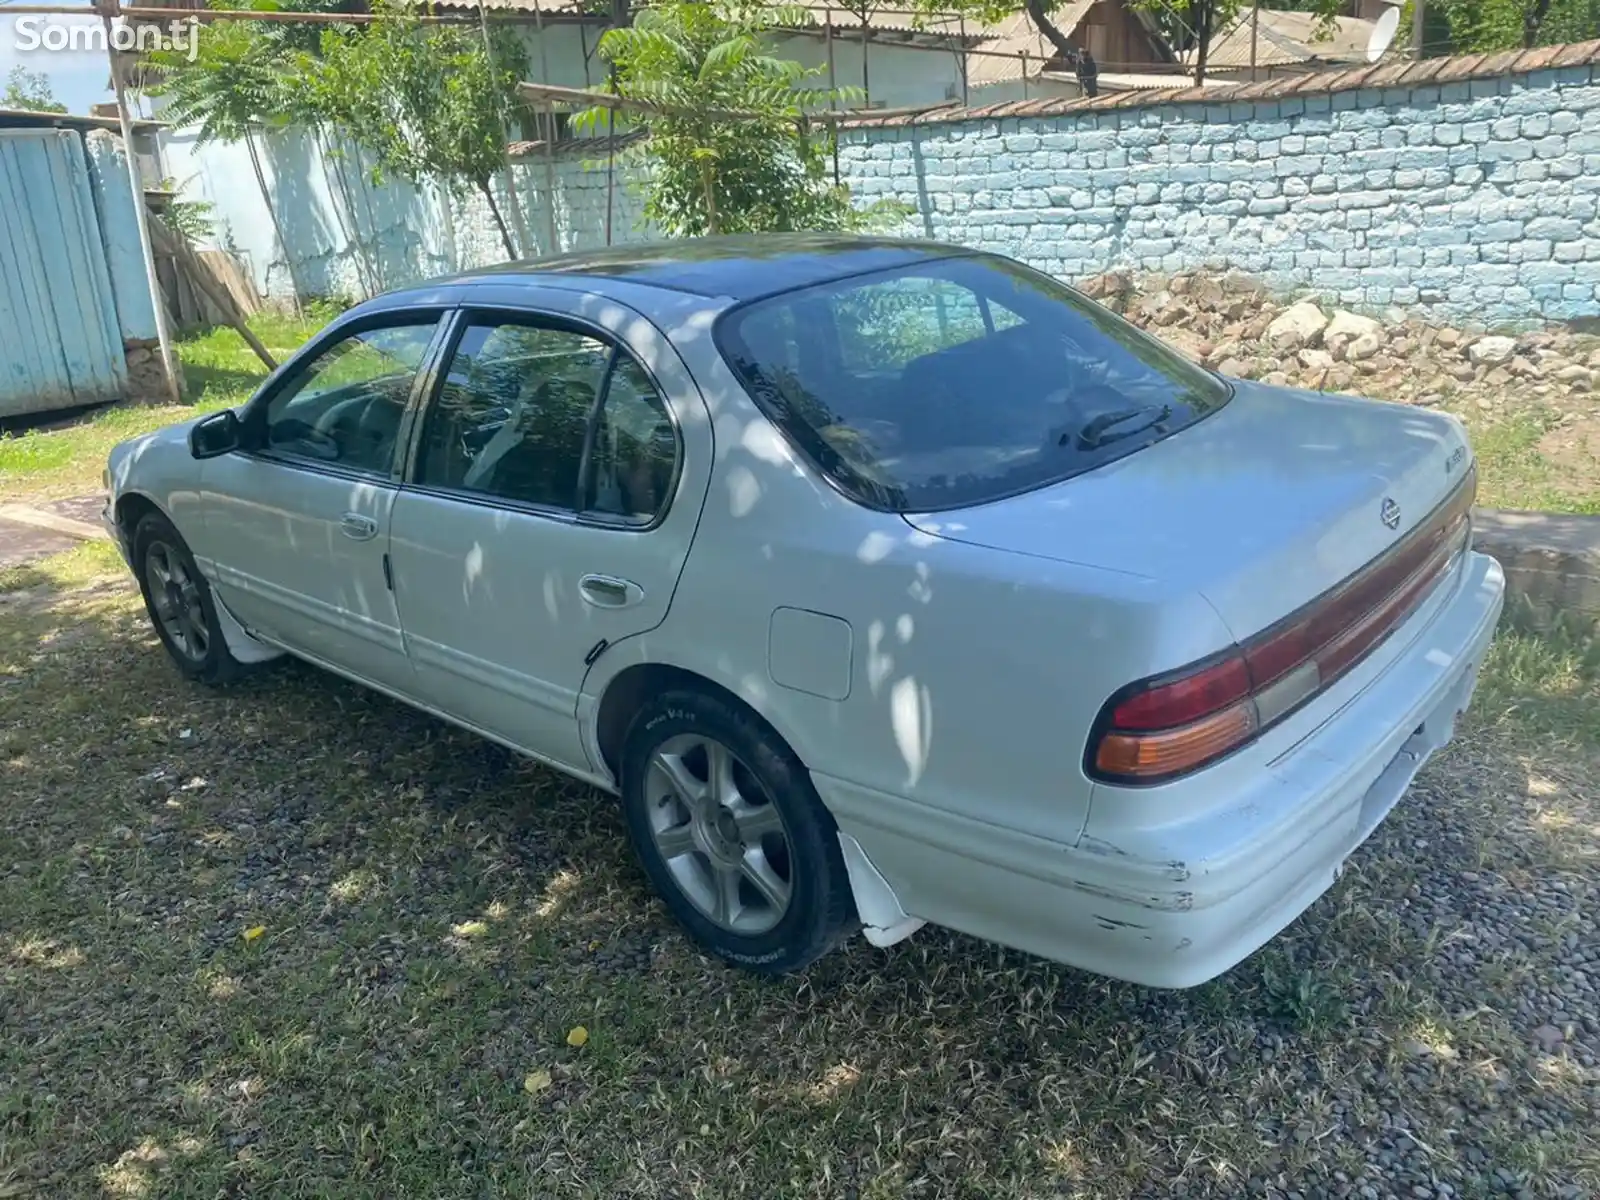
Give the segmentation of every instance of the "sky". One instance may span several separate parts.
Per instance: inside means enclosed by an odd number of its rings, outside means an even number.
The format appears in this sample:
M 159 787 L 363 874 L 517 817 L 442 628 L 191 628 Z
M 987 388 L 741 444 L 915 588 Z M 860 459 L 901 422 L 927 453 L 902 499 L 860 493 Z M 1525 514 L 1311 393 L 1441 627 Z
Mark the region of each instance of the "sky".
M 0 0 L 0 94 L 4 91 L 5 81 L 15 66 L 21 65 L 31 72 L 43 72 L 48 79 L 56 100 L 75 114 L 86 114 L 91 104 L 109 101 L 113 98 L 108 88 L 109 68 L 105 54 L 99 51 L 48 50 L 42 46 L 32 50 L 19 49 L 31 40 L 25 35 L 26 24 L 20 32 L 16 24 L 29 18 L 5 16 L 5 0 Z M 35 29 L 42 33 L 45 23 L 67 26 L 75 24 L 90 27 L 98 25 L 98 19 L 61 16 L 33 17 Z

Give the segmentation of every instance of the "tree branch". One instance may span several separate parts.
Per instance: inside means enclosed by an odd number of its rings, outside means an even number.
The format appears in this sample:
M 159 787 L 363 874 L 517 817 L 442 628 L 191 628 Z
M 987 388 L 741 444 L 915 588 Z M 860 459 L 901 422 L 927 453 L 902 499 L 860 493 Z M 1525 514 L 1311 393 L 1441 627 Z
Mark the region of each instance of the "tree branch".
M 1039 33 L 1049 41 L 1063 57 L 1070 59 L 1076 55 L 1076 50 L 1065 35 L 1052 23 L 1045 10 L 1045 0 L 1024 0 L 1025 9 Z

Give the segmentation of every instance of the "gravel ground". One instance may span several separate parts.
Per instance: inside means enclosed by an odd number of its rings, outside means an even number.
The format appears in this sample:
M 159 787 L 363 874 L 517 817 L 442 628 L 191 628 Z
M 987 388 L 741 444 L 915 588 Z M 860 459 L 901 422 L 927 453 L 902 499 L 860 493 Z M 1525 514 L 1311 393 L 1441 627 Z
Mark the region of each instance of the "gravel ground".
M 1216 982 L 1179 994 L 1115 984 L 934 929 L 886 952 L 857 941 L 796 979 L 764 984 L 706 961 L 682 940 L 628 861 L 615 808 L 601 797 L 382 699 L 290 665 L 217 693 L 179 682 L 105 548 L 90 546 L 0 579 L 0 1196 L 696 1196 L 957 1197 L 1581 1197 L 1600 1187 L 1600 942 L 1593 925 L 1600 857 L 1600 649 L 1582 639 L 1501 635 L 1471 719 L 1328 895 L 1269 948 Z

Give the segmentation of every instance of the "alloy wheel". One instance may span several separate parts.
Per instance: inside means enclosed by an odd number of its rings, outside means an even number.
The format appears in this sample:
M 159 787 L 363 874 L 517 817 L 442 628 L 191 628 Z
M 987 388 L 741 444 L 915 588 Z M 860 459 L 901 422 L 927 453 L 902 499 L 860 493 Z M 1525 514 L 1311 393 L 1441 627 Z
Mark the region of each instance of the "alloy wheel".
M 722 928 L 741 935 L 758 935 L 774 928 L 789 909 L 793 887 L 790 840 L 780 812 L 746 765 L 724 744 L 701 734 L 683 734 L 668 739 L 650 756 L 645 783 L 649 823 L 654 842 L 677 886 L 702 914 Z
M 198 585 L 180 555 L 164 542 L 157 541 L 150 544 L 145 557 L 146 580 L 157 619 L 173 644 L 185 658 L 197 663 L 205 660 L 209 647 L 210 633 Z

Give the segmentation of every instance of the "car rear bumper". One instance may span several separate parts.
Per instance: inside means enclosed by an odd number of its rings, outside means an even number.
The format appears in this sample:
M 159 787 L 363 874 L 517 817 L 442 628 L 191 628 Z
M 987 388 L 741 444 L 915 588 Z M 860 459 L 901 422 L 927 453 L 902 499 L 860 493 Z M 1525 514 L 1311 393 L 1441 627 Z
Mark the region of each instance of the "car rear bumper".
M 1339 712 L 1220 805 L 1202 771 L 1192 780 L 1200 819 L 1097 836 L 1094 818 L 1074 846 L 939 812 L 817 774 L 817 785 L 844 832 L 855 838 L 911 915 L 1106 975 L 1152 986 L 1189 987 L 1213 978 L 1252 953 L 1296 918 L 1334 882 L 1347 859 L 1393 808 L 1425 760 L 1450 739 L 1457 714 L 1468 705 L 1503 605 L 1504 581 L 1499 564 L 1485 555 L 1468 554 L 1446 600 L 1402 654 Z

